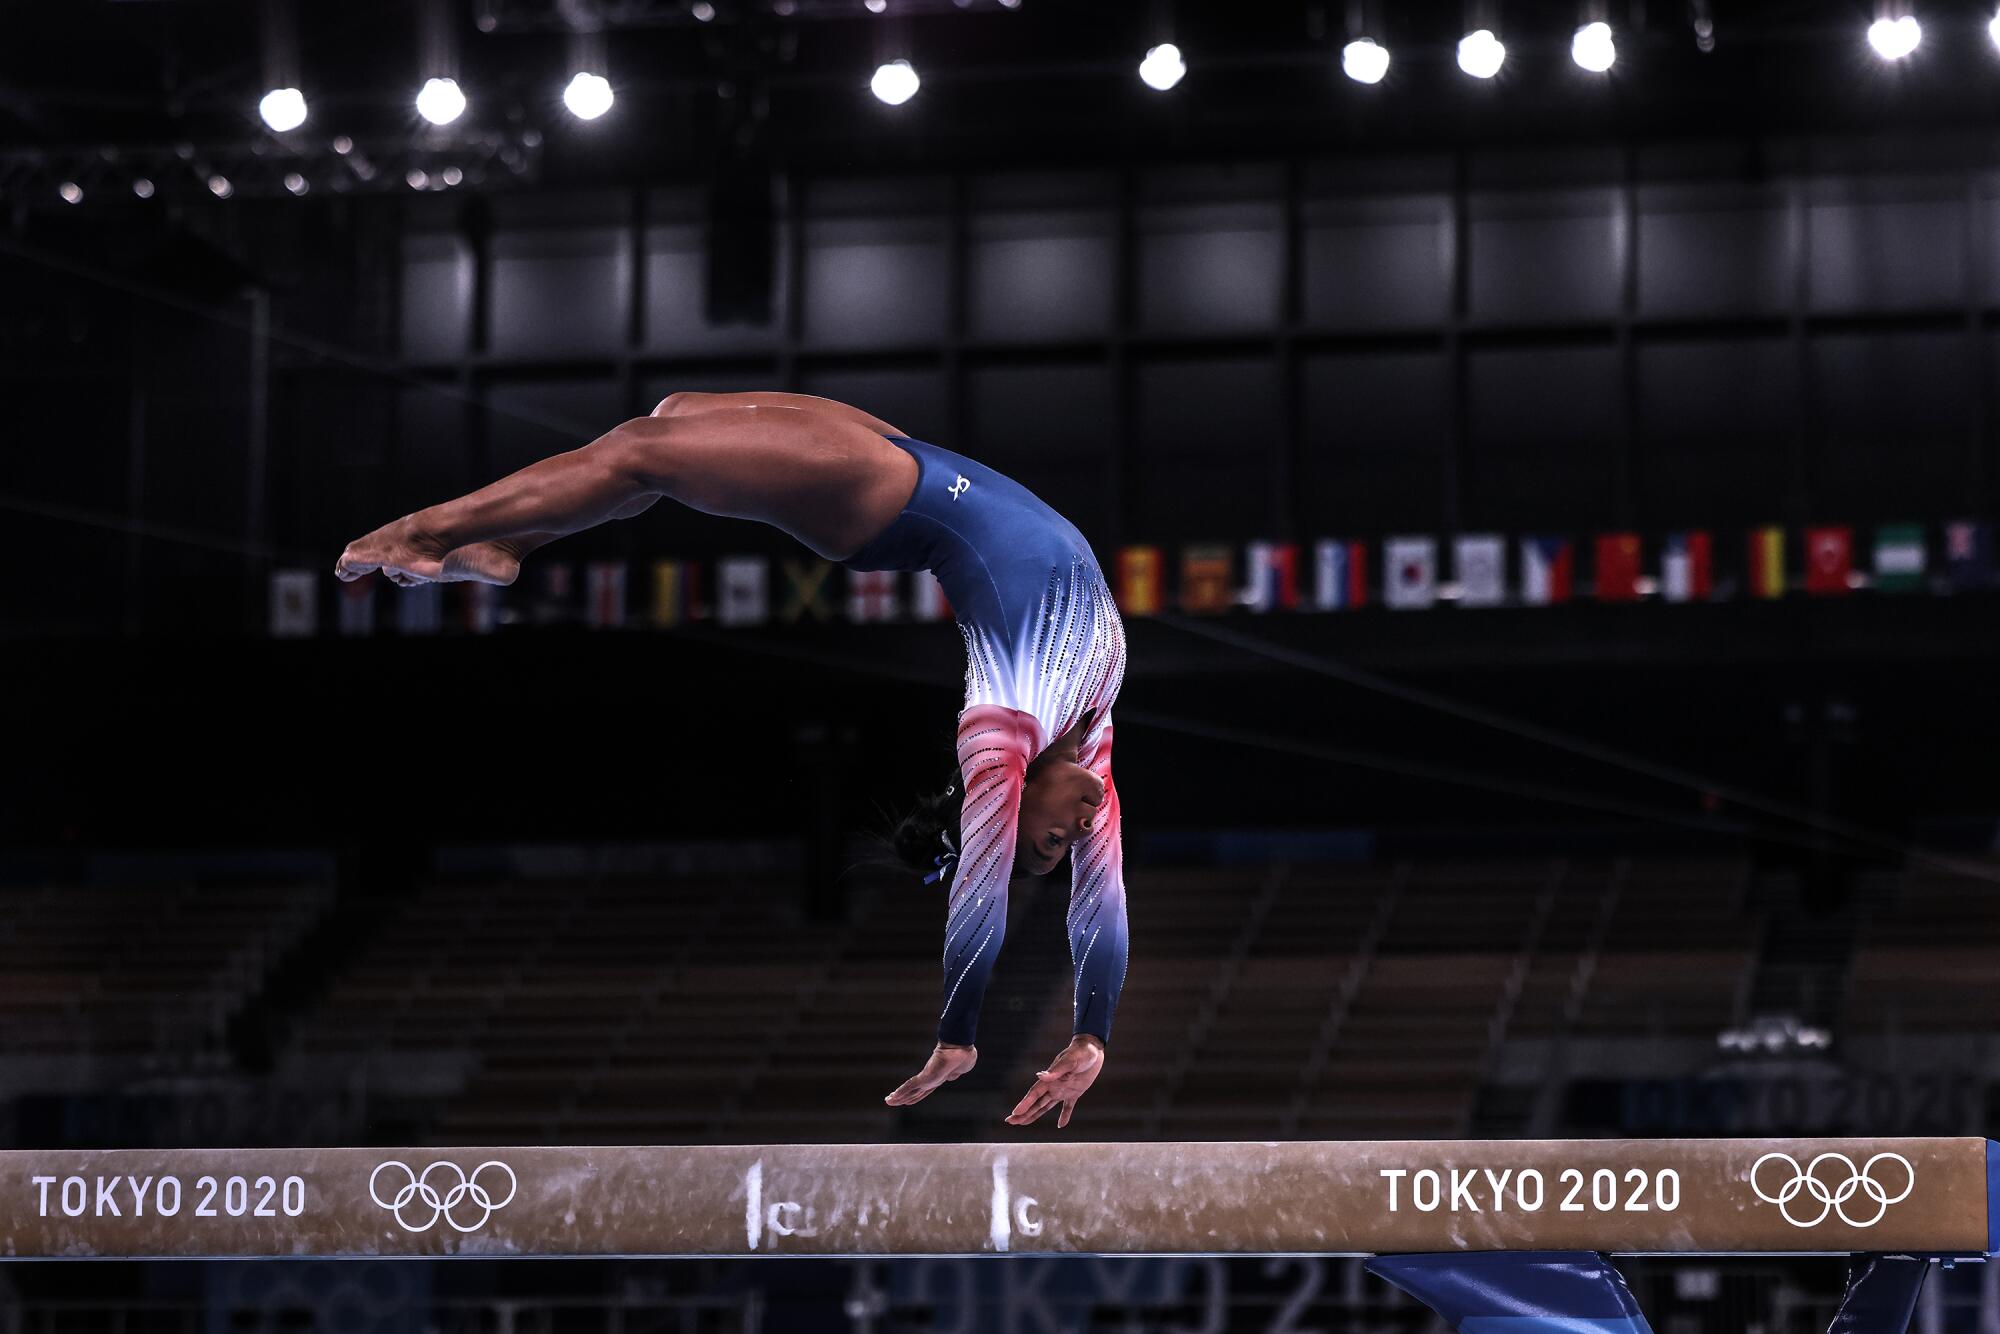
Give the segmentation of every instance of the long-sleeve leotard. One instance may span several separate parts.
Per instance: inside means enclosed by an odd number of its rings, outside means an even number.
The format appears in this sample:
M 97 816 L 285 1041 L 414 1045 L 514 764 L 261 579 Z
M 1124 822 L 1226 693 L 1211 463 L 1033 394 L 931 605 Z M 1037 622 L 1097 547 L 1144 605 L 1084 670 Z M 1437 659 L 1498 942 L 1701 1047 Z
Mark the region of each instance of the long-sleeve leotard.
M 940 1042 L 971 1045 L 985 988 L 1004 938 L 1021 800 L 1029 767 L 1050 744 L 1082 722 L 1077 760 L 1104 780 L 1106 796 L 1085 836 L 1071 846 L 1072 888 L 1067 921 L 1074 975 L 1073 1031 L 1108 1039 L 1128 959 L 1119 802 L 1111 768 L 1112 709 L 1125 669 L 1125 638 L 1115 603 L 1088 544 L 1071 524 L 1020 485 L 976 462 L 919 441 L 890 437 L 919 463 L 919 481 L 905 509 L 884 532 L 844 563 L 855 569 L 930 569 L 940 579 L 968 649 L 965 704 L 959 718 L 957 751 L 965 792 L 956 862 L 948 900 Z

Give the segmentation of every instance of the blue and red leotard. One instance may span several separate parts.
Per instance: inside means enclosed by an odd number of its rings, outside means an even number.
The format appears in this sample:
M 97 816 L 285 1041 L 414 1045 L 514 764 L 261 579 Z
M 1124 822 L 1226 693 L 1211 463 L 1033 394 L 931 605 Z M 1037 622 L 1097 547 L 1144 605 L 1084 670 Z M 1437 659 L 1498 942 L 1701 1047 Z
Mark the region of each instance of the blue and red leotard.
M 921 441 L 888 437 L 917 460 L 920 476 L 909 501 L 891 525 L 843 564 L 857 570 L 930 570 L 941 581 L 968 650 L 964 705 L 958 720 L 957 751 L 965 795 L 947 919 L 940 1042 L 970 1045 L 989 975 L 1004 938 L 1021 800 L 1028 766 L 1049 744 L 1082 721 L 1078 760 L 1102 779 L 1106 796 L 1088 832 L 1071 846 L 1072 885 L 1067 927 L 1074 969 L 1073 1032 L 1108 1039 L 1128 957 L 1118 795 L 1111 771 L 1112 709 L 1127 663 L 1124 631 L 1113 597 L 1089 545 L 1075 527 L 1020 484 L 972 460 Z

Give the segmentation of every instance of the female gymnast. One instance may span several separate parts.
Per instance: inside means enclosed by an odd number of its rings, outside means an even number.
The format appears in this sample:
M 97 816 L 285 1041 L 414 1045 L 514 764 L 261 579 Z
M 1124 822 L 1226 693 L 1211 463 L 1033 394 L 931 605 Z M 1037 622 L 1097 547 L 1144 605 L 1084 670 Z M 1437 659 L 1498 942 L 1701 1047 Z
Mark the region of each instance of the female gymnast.
M 1074 969 L 1073 1038 L 1005 1119 L 1025 1126 L 1057 1107 L 1062 1128 L 1100 1070 L 1128 959 L 1119 806 L 1111 769 L 1112 707 L 1123 678 L 1126 652 L 1122 623 L 1096 560 L 1078 529 L 1017 483 L 958 454 L 912 439 L 869 414 L 829 400 L 781 393 L 678 394 L 582 448 L 540 461 L 469 495 L 409 515 L 352 542 L 338 559 L 336 574 L 348 582 L 378 570 L 398 585 L 458 581 L 511 584 L 526 554 L 557 537 L 642 512 L 664 495 L 705 513 L 756 520 L 780 528 L 822 557 L 857 570 L 933 570 L 954 610 L 967 649 L 966 701 L 957 721 L 958 781 L 898 829 L 898 849 L 951 877 L 944 955 L 944 998 L 936 1046 L 920 1071 L 884 1098 L 892 1106 L 910 1105 L 974 1068 L 976 1016 L 1006 927 L 1009 878 L 1016 868 L 1046 875 L 1069 853 L 1073 879 L 1067 925 Z

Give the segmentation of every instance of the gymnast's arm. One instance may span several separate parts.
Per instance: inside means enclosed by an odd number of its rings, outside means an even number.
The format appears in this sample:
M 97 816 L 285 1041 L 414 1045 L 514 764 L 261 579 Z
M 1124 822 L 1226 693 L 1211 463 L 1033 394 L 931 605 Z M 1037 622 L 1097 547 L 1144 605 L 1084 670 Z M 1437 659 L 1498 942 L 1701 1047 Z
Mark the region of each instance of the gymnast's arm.
M 1112 721 L 1108 711 L 1084 739 L 1077 762 L 1097 775 L 1104 785 L 1104 797 L 1085 835 L 1070 847 L 1072 887 L 1066 923 L 1073 966 L 1073 1039 L 1050 1063 L 1006 1120 L 1019 1126 L 1030 1123 L 1059 1107 L 1058 1128 L 1067 1127 L 1076 1102 L 1102 1071 L 1105 1049 L 1125 975 L 1129 950 L 1122 864 L 1121 805 L 1111 769 Z
M 1041 745 L 1040 725 L 1027 713 L 993 704 L 965 708 L 958 721 L 957 753 L 966 791 L 960 817 L 959 852 L 947 907 L 942 1010 L 937 1045 L 925 1068 L 884 1099 L 891 1105 L 909 1105 L 971 1069 L 976 1060 L 975 1037 L 980 1007 L 991 971 L 1004 940 L 1021 802 L 1029 763 Z

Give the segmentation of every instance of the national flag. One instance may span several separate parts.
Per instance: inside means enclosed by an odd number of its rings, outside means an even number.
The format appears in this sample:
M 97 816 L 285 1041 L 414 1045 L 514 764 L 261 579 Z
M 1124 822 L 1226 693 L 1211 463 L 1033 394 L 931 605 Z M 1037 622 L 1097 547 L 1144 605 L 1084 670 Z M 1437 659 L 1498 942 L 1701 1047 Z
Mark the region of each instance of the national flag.
M 272 636 L 290 638 L 309 637 L 317 633 L 317 577 L 311 570 L 273 570 L 269 584 L 269 631 Z
M 1505 538 L 1491 534 L 1460 535 L 1454 539 L 1454 571 L 1458 586 L 1458 602 L 1463 607 L 1488 607 L 1502 605 L 1506 596 L 1506 569 Z
M 900 617 L 899 572 L 891 570 L 860 571 L 848 570 L 847 606 L 849 619 L 857 623 L 874 623 L 894 621 Z
M 1572 594 L 1574 558 L 1572 544 L 1568 538 L 1552 536 L 1525 536 L 1520 541 L 1522 568 L 1522 600 L 1529 605 L 1549 605 L 1568 602 Z
M 622 561 L 597 561 L 589 564 L 586 571 L 586 622 L 591 629 L 615 629 L 624 627 L 627 610 L 627 564 Z
M 546 626 L 570 621 L 576 615 L 574 569 L 566 562 L 556 561 L 541 565 L 532 606 L 532 617 L 535 624 Z
M 1251 611 L 1294 610 L 1298 605 L 1298 547 L 1292 543 L 1252 542 L 1246 548 L 1247 584 L 1241 600 Z
M 656 627 L 667 628 L 689 623 L 705 617 L 706 609 L 701 600 L 700 592 L 701 562 L 675 559 L 655 561 L 653 565 L 653 587 L 652 622 Z
M 1922 584 L 1927 566 L 1927 552 L 1924 527 L 1919 524 L 1890 524 L 1876 529 L 1873 561 L 1875 586 L 1887 592 L 1907 592 L 1917 590 Z
M 1786 591 L 1787 573 L 1785 566 L 1784 531 L 1781 526 L 1772 525 L 1752 529 L 1749 541 L 1749 561 L 1750 591 L 1753 597 L 1770 599 L 1782 597 Z
M 724 626 L 762 625 L 769 619 L 769 561 L 762 556 L 724 557 L 717 566 L 717 619 Z
M 1221 545 L 1199 545 L 1184 548 L 1182 552 L 1179 604 L 1182 611 L 1192 614 L 1217 614 L 1228 611 L 1234 602 L 1231 548 Z
M 827 587 L 834 567 L 828 561 L 784 559 L 779 564 L 786 589 L 779 610 L 779 619 L 789 625 L 807 619 L 824 622 L 834 619 L 832 599 Z
M 1326 539 L 1315 544 L 1315 606 L 1322 611 L 1357 608 L 1366 605 L 1368 586 L 1368 548 L 1364 542 Z
M 1994 586 L 1996 570 L 1992 524 L 1982 521 L 1953 521 L 1945 525 L 1945 570 L 1950 589 L 1955 592 L 1987 591 Z
M 380 579 L 372 573 L 352 582 L 341 584 L 339 588 L 338 617 L 339 633 L 345 637 L 362 637 L 374 634 L 376 619 L 376 589 Z
M 1805 534 L 1807 562 L 1806 577 L 1806 591 L 1813 595 L 1844 595 L 1850 590 L 1852 579 L 1852 529 L 1844 526 L 1821 526 L 1807 529 Z
M 453 585 L 457 592 L 456 624 L 462 629 L 474 634 L 491 634 L 500 620 L 501 590 L 498 586 L 475 581 Z
M 1637 535 L 1629 533 L 1612 533 L 1597 535 L 1595 546 L 1596 598 L 1601 601 L 1628 601 L 1638 598 L 1641 557 L 1641 542 Z
M 1384 603 L 1393 609 L 1417 609 L 1431 607 L 1437 597 L 1437 544 L 1434 538 L 1427 536 L 1401 536 L 1384 539 Z
M 1710 533 L 1697 531 L 1671 533 L 1666 539 L 1662 556 L 1661 591 L 1666 600 L 1674 602 L 1707 600 L 1712 594 L 1712 554 Z
M 442 623 L 443 584 L 429 583 L 400 589 L 394 601 L 394 612 L 397 631 L 402 635 L 433 635 L 439 631 Z
M 953 612 L 942 585 L 934 572 L 927 570 L 912 571 L 910 611 L 913 619 L 920 622 L 936 622 L 952 616 Z
M 1159 547 L 1150 545 L 1133 545 L 1120 548 L 1116 560 L 1117 585 L 1116 603 L 1124 615 L 1139 616 L 1157 615 L 1164 605 L 1163 557 Z

